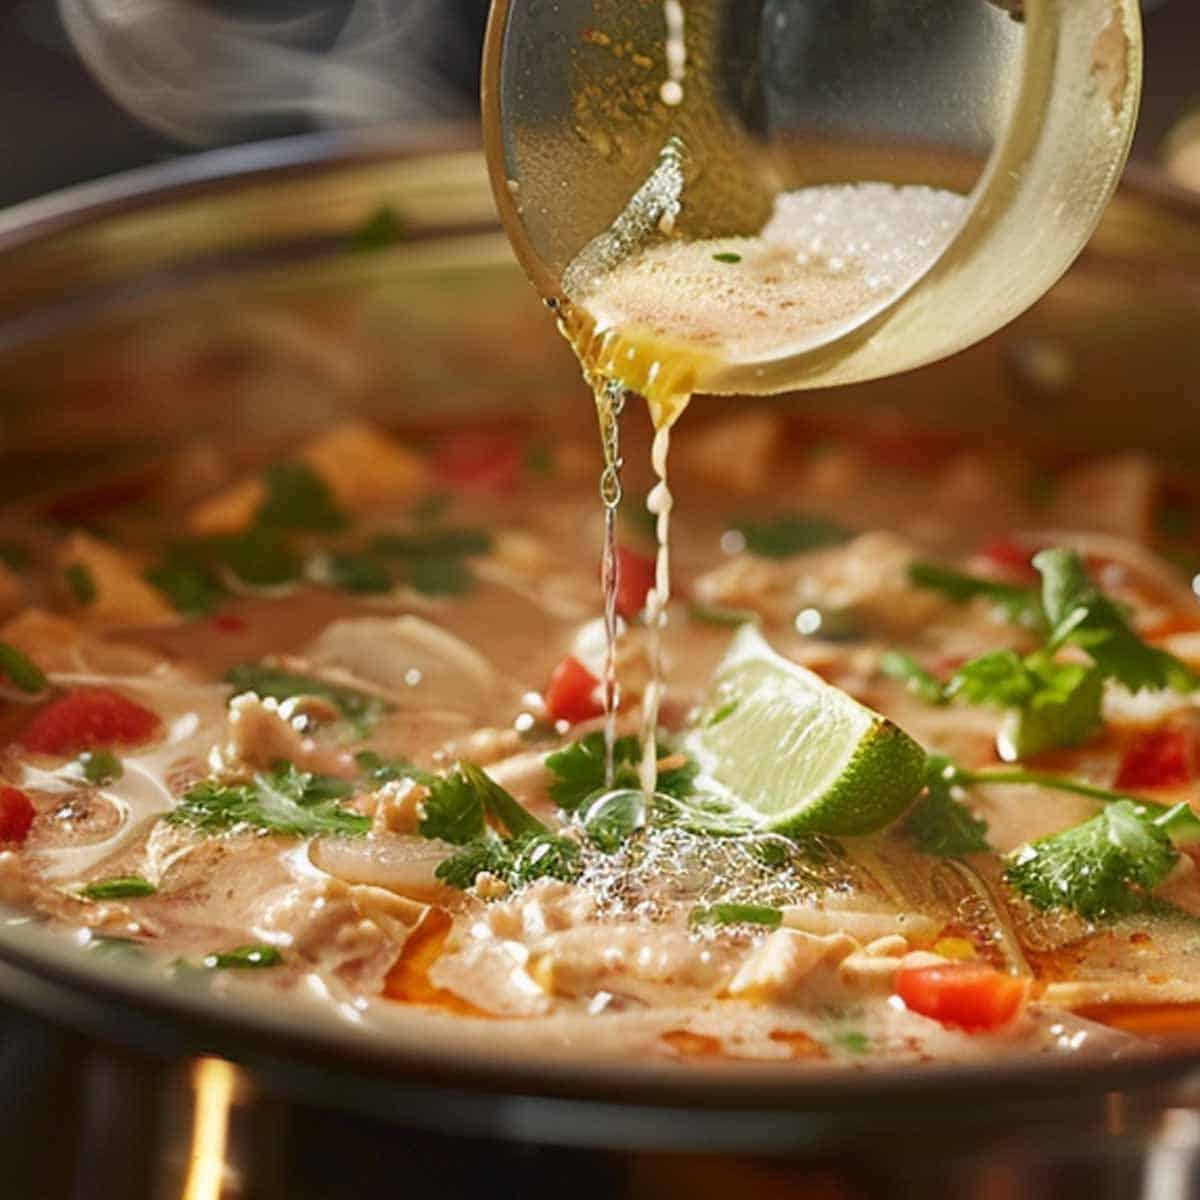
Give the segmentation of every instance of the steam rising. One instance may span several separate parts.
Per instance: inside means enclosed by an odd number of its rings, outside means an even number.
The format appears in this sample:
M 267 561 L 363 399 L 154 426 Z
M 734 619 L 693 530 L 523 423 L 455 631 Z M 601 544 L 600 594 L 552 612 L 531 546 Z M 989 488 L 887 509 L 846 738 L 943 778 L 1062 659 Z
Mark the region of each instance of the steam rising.
M 236 137 L 251 120 L 275 117 L 305 117 L 325 126 L 346 126 L 398 120 L 425 120 L 462 116 L 466 106 L 434 66 L 438 19 L 445 0 L 353 0 L 347 5 L 318 4 L 302 15 L 272 21 L 218 12 L 199 0 L 58 0 L 61 17 L 74 46 L 99 83 L 133 116 L 173 138 L 200 145 Z

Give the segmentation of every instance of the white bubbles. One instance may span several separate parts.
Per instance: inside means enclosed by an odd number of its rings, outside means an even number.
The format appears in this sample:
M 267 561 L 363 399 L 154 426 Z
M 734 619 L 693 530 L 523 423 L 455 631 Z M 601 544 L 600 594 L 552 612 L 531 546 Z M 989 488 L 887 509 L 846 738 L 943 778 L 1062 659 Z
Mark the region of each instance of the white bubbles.
M 663 242 L 637 252 L 600 277 L 579 298 L 599 327 L 631 329 L 718 354 L 730 363 L 752 363 L 825 345 L 867 321 L 916 282 L 941 256 L 966 216 L 966 198 L 933 188 L 867 183 L 809 188 L 777 196 L 773 215 L 758 236 Z

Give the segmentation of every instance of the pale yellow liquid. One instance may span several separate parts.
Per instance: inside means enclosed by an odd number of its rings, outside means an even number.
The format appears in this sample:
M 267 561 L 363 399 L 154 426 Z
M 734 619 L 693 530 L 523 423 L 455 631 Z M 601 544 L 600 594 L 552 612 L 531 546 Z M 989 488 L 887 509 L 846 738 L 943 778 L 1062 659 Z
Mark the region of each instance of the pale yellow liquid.
M 686 241 L 662 239 L 626 255 L 607 270 L 582 272 L 566 318 L 569 334 L 590 376 L 612 378 L 648 398 L 657 424 L 670 424 L 682 406 L 677 399 L 705 389 L 705 382 L 728 364 L 754 364 L 794 355 L 832 343 L 881 313 L 925 275 L 952 241 L 967 214 L 965 197 L 931 188 L 874 183 L 810 188 L 777 197 L 773 216 L 757 236 Z

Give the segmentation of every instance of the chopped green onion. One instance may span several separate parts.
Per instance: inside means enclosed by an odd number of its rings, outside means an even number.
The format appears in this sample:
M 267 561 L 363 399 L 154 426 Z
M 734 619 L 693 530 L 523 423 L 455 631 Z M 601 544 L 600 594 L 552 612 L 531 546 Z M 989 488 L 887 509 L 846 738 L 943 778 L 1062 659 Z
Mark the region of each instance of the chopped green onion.
M 46 676 L 39 667 L 17 648 L 6 642 L 0 642 L 0 671 L 13 686 L 26 693 L 35 694 L 45 691 L 49 685 Z
M 282 962 L 283 958 L 279 950 L 272 946 L 251 944 L 238 947 L 228 952 L 217 952 L 206 955 L 202 961 L 204 967 L 211 969 L 231 969 L 264 968 L 276 966 Z
M 728 264 L 736 264 L 742 262 L 742 256 L 734 252 L 720 252 L 712 255 L 713 259 L 718 262 Z
M 780 909 L 767 906 L 736 903 L 721 903 L 708 906 L 699 906 L 693 909 L 689 916 L 689 923 L 693 925 L 718 925 L 745 924 L 776 928 L 782 924 L 783 914 Z
M 79 895 L 83 898 L 91 900 L 107 900 L 144 897 L 152 895 L 157 891 L 156 885 L 140 876 L 127 876 L 107 879 L 94 882 L 80 889 Z

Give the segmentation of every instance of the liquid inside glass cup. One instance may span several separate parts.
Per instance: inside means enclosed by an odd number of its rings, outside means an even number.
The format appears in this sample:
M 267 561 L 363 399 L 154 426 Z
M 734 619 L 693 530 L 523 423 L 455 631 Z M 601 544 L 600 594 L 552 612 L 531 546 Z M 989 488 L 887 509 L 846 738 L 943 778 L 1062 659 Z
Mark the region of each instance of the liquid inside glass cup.
M 763 393 L 867 379 L 921 365 L 965 347 L 1011 320 L 1047 290 L 1081 250 L 1116 185 L 1135 124 L 1141 73 L 1140 23 L 1133 0 L 496 0 L 485 58 L 484 105 L 489 158 L 501 213 L 517 253 L 578 351 L 588 374 L 645 394 L 661 422 L 691 391 Z

